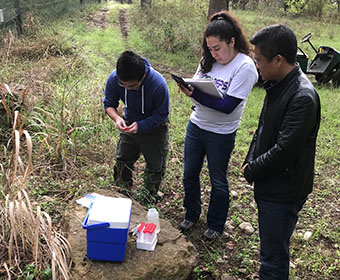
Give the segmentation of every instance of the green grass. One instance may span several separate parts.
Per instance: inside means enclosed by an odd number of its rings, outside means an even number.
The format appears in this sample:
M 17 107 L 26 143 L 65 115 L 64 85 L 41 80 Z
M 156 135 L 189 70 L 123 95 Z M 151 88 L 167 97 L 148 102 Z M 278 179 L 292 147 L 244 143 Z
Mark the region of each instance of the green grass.
M 136 29 L 132 28 L 131 32 L 131 36 L 128 40 L 128 45 L 130 49 L 137 51 L 142 55 L 146 57 L 154 64 L 167 65 L 167 67 L 176 69 L 181 72 L 195 72 L 197 65 L 196 60 L 193 60 L 187 52 L 183 51 L 179 51 L 175 53 L 168 52 L 164 52 L 164 51 L 158 48 L 151 43 L 145 40 L 142 34 Z
M 190 99 L 177 91 L 177 85 L 170 79 L 169 72 L 177 72 L 190 77 L 195 72 L 199 57 L 200 37 L 183 40 L 189 48 L 172 51 L 162 49 L 162 41 L 157 46 L 152 40 L 162 40 L 164 36 L 161 32 L 162 23 L 169 22 L 169 17 L 178 22 L 179 30 L 190 28 L 191 33 L 199 37 L 204 26 L 204 15 L 197 7 L 191 11 L 177 11 L 180 1 L 173 5 L 170 13 L 163 12 L 163 5 L 170 5 L 168 1 L 156 4 L 156 13 L 128 23 L 129 35 L 125 42 L 120 32 L 118 16 L 120 9 L 127 9 L 130 17 L 139 17 L 138 5 L 121 5 L 112 1 L 100 6 L 88 5 L 72 19 L 64 19 L 44 28 L 42 32 L 32 37 L 17 39 L 13 48 L 24 53 L 29 45 L 32 58 L 22 56 L 0 57 L 0 62 L 6 60 L 6 68 L 0 68 L 1 81 L 10 84 L 20 83 L 23 88 L 30 86 L 29 96 L 31 104 L 20 112 L 28 118 L 25 127 L 32 135 L 35 171 L 27 185 L 33 199 L 52 216 L 56 225 L 62 216 L 65 208 L 74 198 L 89 192 L 115 189 L 112 171 L 115 146 L 119 135 L 114 124 L 104 113 L 102 103 L 104 85 L 109 74 L 115 67 L 115 62 L 119 54 L 128 47 L 147 57 L 152 66 L 163 73 L 168 82 L 170 94 L 170 146 L 167 169 L 162 190 L 165 198 L 156 205 L 162 217 L 168 219 L 176 228 L 184 216 L 182 178 L 185 129 L 192 111 Z M 291 242 L 291 260 L 295 267 L 291 269 L 291 279 L 340 279 L 339 246 L 340 241 L 339 210 L 340 183 L 339 179 L 340 139 L 338 110 L 340 91 L 329 84 L 322 87 L 316 85 L 322 104 L 322 119 L 317 144 L 316 171 L 314 190 L 300 214 L 300 218 Z M 203 213 L 197 229 L 188 235 L 188 239 L 195 245 L 199 253 L 198 264 L 192 274 L 193 279 L 219 279 L 223 273 L 243 279 L 255 279 L 259 264 L 259 241 L 257 227 L 257 212 L 252 189 L 241 176 L 240 168 L 248 150 L 249 144 L 257 125 L 265 94 L 262 88 L 254 87 L 248 99 L 240 127 L 237 132 L 236 143 L 229 167 L 230 190 L 238 192 L 231 201 L 228 219 L 229 225 L 221 239 L 213 244 L 203 244 L 200 238 L 206 226 L 206 213 L 210 189 L 209 177 L 205 162 L 202 174 L 202 191 Z M 273 16 L 266 10 L 256 12 L 232 10 L 244 25 L 248 38 L 257 30 L 269 24 L 284 23 L 293 28 L 299 38 L 311 31 L 315 34 L 311 41 L 316 45 L 329 45 L 340 50 L 340 26 L 325 19 L 317 23 L 314 19 Z M 97 8 L 110 8 L 106 16 L 108 28 L 95 27 L 91 19 L 98 13 Z M 141 22 L 149 20 L 146 27 L 152 29 L 154 21 L 161 26 L 156 26 L 159 37 L 145 37 L 151 30 L 140 31 Z M 55 56 L 51 52 L 46 58 L 40 55 L 48 47 L 48 41 L 62 51 L 64 56 Z M 250 235 L 245 234 L 237 227 L 244 221 L 250 222 L 256 231 Z M 141 159 L 137 164 L 135 181 L 138 185 L 142 180 Z M 1 149 L 0 158 L 5 171 L 10 154 Z M 179 48 L 176 40 L 180 41 L 183 35 L 172 27 L 168 32 L 172 32 L 177 39 L 170 43 Z M 313 232 L 312 238 L 306 242 L 302 235 L 308 230 Z M 228 250 L 227 242 L 232 242 L 235 246 Z M 201 1 L 196 1 L 197 5 L 206 5 Z M 190 13 L 190 17 L 183 16 L 184 12 Z M 197 22 L 197 26 L 192 27 L 192 22 Z M 42 153 L 37 154 L 42 144 Z M 164 22 L 158 21 L 163 15 Z M 5 180 L 2 172 L 0 180 Z M 308 54 L 314 56 L 311 49 Z
M 275 24 L 284 24 L 290 27 L 296 34 L 298 41 L 298 45 L 309 57 L 311 59 L 315 57 L 315 52 L 308 43 L 300 43 L 300 41 L 304 36 L 312 31 L 313 35 L 310 40 L 316 49 L 320 46 L 328 46 L 338 50 L 340 50 L 340 42 L 337 38 L 338 34 L 340 34 L 340 25 L 335 23 L 331 18 L 325 18 L 324 20 L 318 21 L 314 18 L 296 17 L 286 17 L 269 15 L 266 11 L 260 12 L 234 10 L 232 12 L 242 23 L 248 37 L 251 37 L 255 32 L 268 25 Z
M 78 21 L 75 23 L 70 25 L 64 26 L 60 34 L 69 41 L 74 42 L 74 46 L 81 57 L 86 60 L 90 71 L 93 71 L 94 77 L 102 78 L 109 68 L 113 69 L 115 68 L 115 64 L 119 54 L 125 50 L 125 47 L 119 27 L 110 27 L 104 30 L 90 26 L 86 21 Z

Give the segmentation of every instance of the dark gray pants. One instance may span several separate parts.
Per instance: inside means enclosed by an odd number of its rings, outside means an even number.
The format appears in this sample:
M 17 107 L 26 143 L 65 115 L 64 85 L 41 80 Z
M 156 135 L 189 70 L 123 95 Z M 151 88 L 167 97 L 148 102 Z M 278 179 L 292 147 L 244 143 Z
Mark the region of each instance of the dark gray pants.
M 168 123 L 163 123 L 158 127 L 153 129 L 151 133 L 130 134 L 130 133 L 121 132 L 117 145 L 115 158 L 116 160 L 116 164 L 114 168 L 114 177 L 117 184 L 121 184 L 122 183 L 128 186 L 132 186 L 132 172 L 134 168 L 134 164 L 143 153 L 146 163 L 144 174 L 144 182 L 146 187 L 152 195 L 156 195 L 166 170 L 166 160 L 168 152 L 169 132 Z

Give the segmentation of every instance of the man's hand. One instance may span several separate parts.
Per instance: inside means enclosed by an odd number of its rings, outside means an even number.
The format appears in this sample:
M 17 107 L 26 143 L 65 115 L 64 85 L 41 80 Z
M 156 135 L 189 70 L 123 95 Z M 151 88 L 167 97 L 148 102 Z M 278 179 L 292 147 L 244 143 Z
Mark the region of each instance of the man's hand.
M 130 126 L 126 126 L 125 120 L 120 117 L 119 116 L 116 120 L 116 128 L 122 132 L 126 132 L 136 134 L 138 131 L 138 126 L 137 122 L 132 123 Z
M 121 131 L 123 131 L 121 132 L 125 131 L 125 128 L 127 128 L 125 121 L 120 117 L 119 116 L 116 120 L 116 128 Z
M 245 168 L 247 167 L 248 163 L 244 165 L 241 170 L 241 173 L 244 175 Z
M 125 129 L 125 132 L 136 134 L 138 131 L 138 126 L 137 122 L 132 123 L 129 127 L 128 125 Z

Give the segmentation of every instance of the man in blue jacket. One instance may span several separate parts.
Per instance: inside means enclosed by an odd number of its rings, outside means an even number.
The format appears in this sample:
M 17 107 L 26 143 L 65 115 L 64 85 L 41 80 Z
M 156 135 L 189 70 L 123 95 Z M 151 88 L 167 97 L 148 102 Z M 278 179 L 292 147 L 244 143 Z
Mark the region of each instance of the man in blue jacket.
M 248 154 L 243 165 L 242 171 L 247 181 L 254 184 L 255 199 L 258 207 L 258 216 L 260 240 L 260 280 L 283 279 L 287 280 L 289 276 L 289 241 L 298 219 L 298 213 L 301 209 L 313 187 L 314 167 L 317 134 L 320 123 L 320 102 L 319 97 L 313 86 L 296 63 L 297 43 L 295 34 L 288 27 L 281 25 L 272 25 L 261 30 L 254 35 L 250 41 L 255 47 L 254 53 L 257 67 L 265 83 L 263 84 L 266 94 L 258 126 L 250 146 Z
M 168 149 L 169 131 L 168 133 L 169 94 L 166 82 L 162 75 L 153 69 L 147 61 L 132 51 L 125 51 L 118 57 L 116 68 L 108 77 L 105 89 L 104 106 L 106 112 L 115 123 L 117 129 L 121 132 L 117 145 L 115 157 L 116 161 L 114 169 L 114 177 L 117 184 L 122 185 L 128 188 L 132 186 L 132 172 L 134 168 L 134 164 L 143 153 L 146 163 L 144 175 L 145 192 L 140 192 L 144 203 L 151 203 L 156 201 L 159 188 L 165 172 Z M 124 105 L 124 117 L 120 116 L 117 110 L 120 100 Z

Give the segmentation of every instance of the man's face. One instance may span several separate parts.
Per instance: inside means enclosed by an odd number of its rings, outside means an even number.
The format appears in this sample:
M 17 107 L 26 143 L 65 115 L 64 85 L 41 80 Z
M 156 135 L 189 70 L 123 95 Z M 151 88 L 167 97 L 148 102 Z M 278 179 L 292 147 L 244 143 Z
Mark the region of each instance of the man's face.
M 138 90 L 141 86 L 144 80 L 145 76 L 145 74 L 142 79 L 143 80 L 137 81 L 138 80 L 134 81 L 121 81 L 121 80 L 117 83 L 121 86 L 127 89 L 128 90 Z
M 143 79 L 140 81 L 121 81 L 120 80 L 119 85 L 127 89 L 128 90 L 138 90 L 140 87 L 143 81 Z
M 275 56 L 271 61 L 268 61 L 264 55 L 261 52 L 259 47 L 255 46 L 254 51 L 254 56 L 256 64 L 256 66 L 263 80 L 266 80 L 277 81 L 279 76 L 277 65 L 277 60 Z

